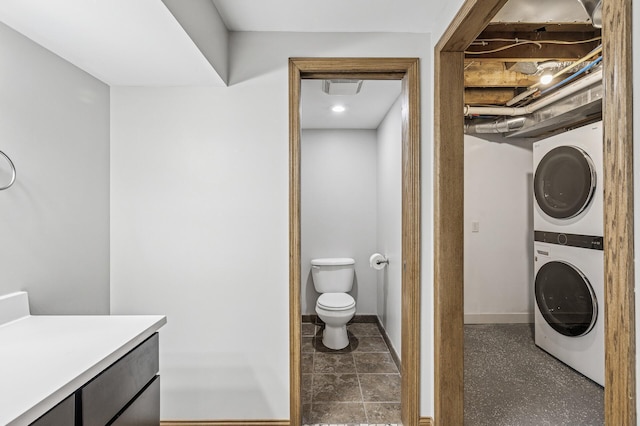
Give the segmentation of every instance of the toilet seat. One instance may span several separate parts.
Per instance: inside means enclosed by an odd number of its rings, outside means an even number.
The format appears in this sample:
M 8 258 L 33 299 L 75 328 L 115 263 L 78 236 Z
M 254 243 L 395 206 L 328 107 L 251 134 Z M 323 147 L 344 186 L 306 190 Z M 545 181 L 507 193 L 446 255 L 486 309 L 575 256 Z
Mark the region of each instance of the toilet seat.
M 329 311 L 341 311 L 350 309 L 355 307 L 356 303 L 352 296 L 346 293 L 324 293 L 319 296 L 317 303 L 317 307 Z

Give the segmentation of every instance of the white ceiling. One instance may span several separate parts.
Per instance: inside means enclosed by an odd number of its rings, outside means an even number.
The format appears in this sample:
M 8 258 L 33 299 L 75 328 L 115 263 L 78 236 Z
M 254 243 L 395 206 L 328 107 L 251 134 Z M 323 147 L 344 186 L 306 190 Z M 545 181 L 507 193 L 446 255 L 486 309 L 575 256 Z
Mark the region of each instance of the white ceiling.
M 222 79 L 161 0 L 0 0 L 0 21 L 109 85 L 136 86 L 223 85 Z M 366 32 L 431 32 L 436 19 L 446 7 L 446 0 L 211 0 L 218 10 L 227 28 L 234 31 Z M 585 20 L 585 14 L 577 0 L 510 0 L 501 17 L 510 20 L 556 20 L 559 9 L 564 19 L 574 19 L 572 13 L 565 10 L 565 6 L 582 14 L 577 20 Z
M 109 85 L 142 86 L 191 85 L 223 85 L 221 79 L 177 21 L 160 0 L 1 0 L 0 5 L 0 21 Z
M 441 0 L 212 0 L 230 31 L 277 31 L 300 32 L 431 32 L 434 16 L 442 9 Z
M 109 85 L 127 86 L 224 85 L 221 78 L 161 0 L 1 0 L 0 5 L 0 21 Z M 289 31 L 428 32 L 434 12 L 443 9 L 437 0 L 216 0 L 215 4 L 229 29 L 233 31 Z
M 509 0 L 493 19 L 492 22 L 510 22 L 533 23 L 590 23 L 590 19 L 584 8 L 578 0 Z
M 350 96 L 342 96 L 328 95 L 322 91 L 322 80 L 302 80 L 301 89 L 301 128 L 306 129 L 376 129 L 401 92 L 401 82 L 392 80 L 364 80 L 360 93 Z M 338 104 L 343 106 L 347 109 L 341 113 L 332 112 L 331 107 Z
M 432 32 L 435 20 L 443 9 L 447 0 L 212 0 L 230 31 L 277 31 L 300 32 Z M 553 22 L 588 22 L 589 18 L 579 0 L 509 0 L 495 18 L 493 22 L 536 22 L 540 23 Z

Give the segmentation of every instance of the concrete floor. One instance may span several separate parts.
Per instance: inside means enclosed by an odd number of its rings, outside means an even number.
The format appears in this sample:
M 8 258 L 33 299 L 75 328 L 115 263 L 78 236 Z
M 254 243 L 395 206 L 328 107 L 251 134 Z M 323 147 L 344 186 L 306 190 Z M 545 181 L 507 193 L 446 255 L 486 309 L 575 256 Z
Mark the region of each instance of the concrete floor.
M 532 324 L 494 324 L 490 325 L 465 325 L 465 351 L 464 355 L 465 369 L 465 401 L 464 414 L 465 426 L 524 426 L 559 425 L 584 426 L 604 424 L 604 397 L 603 388 L 535 346 Z

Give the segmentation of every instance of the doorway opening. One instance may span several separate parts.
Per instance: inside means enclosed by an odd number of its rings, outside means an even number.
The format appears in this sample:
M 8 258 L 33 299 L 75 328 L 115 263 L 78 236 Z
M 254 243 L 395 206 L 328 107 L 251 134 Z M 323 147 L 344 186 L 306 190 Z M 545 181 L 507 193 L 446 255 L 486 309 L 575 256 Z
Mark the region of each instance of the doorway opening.
M 401 82 L 397 80 L 328 80 L 302 79 L 301 106 L 301 236 L 302 379 L 302 424 L 396 424 L 400 422 L 401 277 Z
M 463 424 L 463 271 L 463 169 L 463 90 L 464 52 L 507 1 L 495 0 L 481 3 L 469 0 L 465 2 L 436 47 L 435 56 L 435 169 L 436 182 L 435 207 L 435 366 L 435 424 Z M 633 173 L 632 160 L 631 57 L 624 52 L 631 52 L 631 8 L 627 1 L 603 0 L 603 39 L 604 87 L 603 110 L 604 148 L 604 195 L 605 323 L 605 419 L 606 425 L 634 425 L 636 421 L 635 382 L 635 339 L 633 237 Z
M 419 347 L 420 293 L 420 130 L 419 77 L 418 60 L 413 58 L 292 58 L 289 68 L 290 134 L 290 380 L 290 425 L 299 426 L 302 418 L 301 387 L 301 290 L 302 286 L 301 247 L 301 126 L 300 113 L 301 79 L 402 80 L 401 100 L 402 120 L 402 261 L 401 322 L 401 406 L 403 425 L 417 425 L 419 417 Z

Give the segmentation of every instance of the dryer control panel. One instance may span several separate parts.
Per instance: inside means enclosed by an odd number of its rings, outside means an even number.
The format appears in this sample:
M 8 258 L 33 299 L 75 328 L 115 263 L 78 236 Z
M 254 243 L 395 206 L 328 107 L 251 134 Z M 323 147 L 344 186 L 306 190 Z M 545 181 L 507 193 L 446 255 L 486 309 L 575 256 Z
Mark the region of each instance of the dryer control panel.
M 569 234 L 552 232 L 534 231 L 534 241 L 541 242 L 589 249 L 598 250 L 604 250 L 604 239 L 600 236 L 594 236 L 574 234 Z

